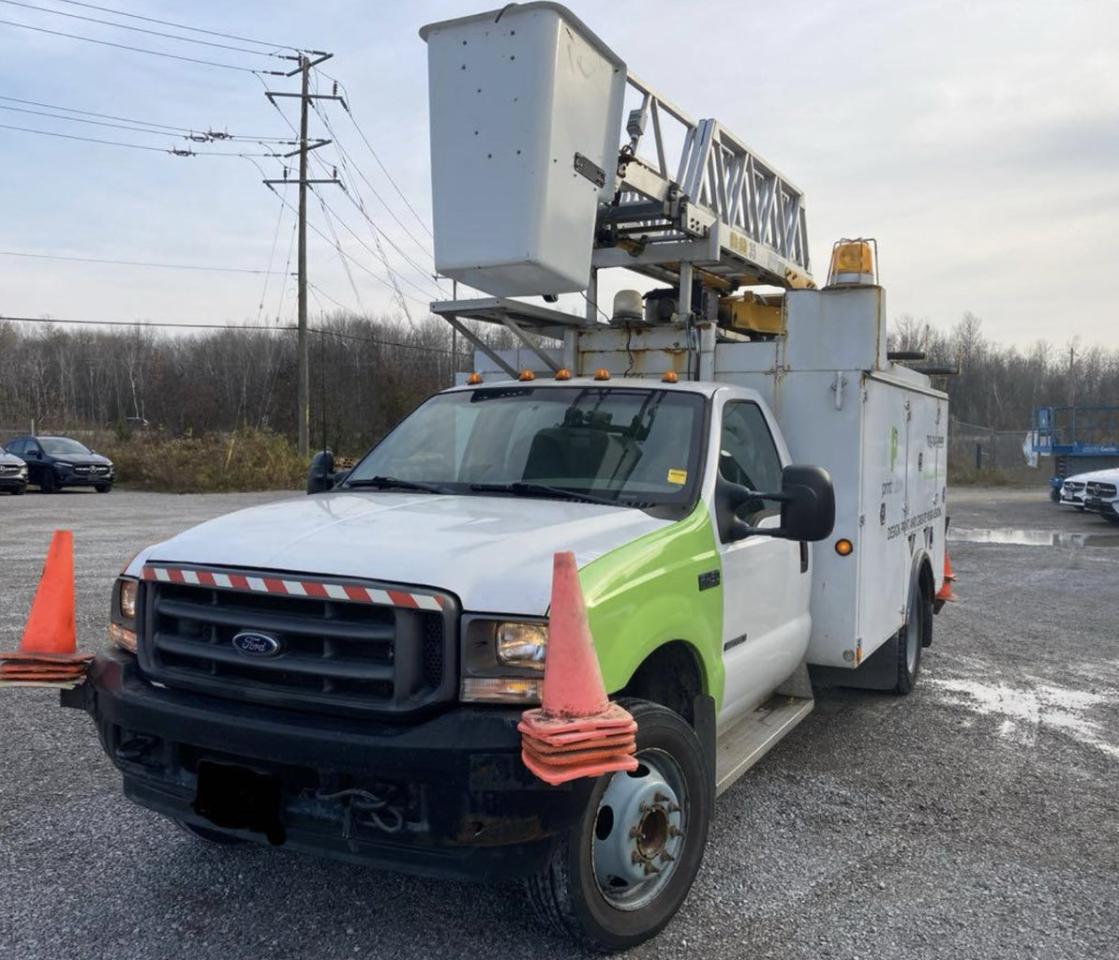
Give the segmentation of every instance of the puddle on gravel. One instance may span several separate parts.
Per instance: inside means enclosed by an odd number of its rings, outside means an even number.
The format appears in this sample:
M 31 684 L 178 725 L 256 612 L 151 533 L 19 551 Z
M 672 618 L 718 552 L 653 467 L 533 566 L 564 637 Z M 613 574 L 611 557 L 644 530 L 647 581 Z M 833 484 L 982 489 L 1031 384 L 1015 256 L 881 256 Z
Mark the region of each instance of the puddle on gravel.
M 1115 760 L 1119 760 L 1119 746 L 1108 735 L 1109 731 L 1100 723 L 1087 715 L 1096 707 L 1111 701 L 1116 691 L 1096 693 L 1038 682 L 1031 687 L 1017 687 L 1002 683 L 986 683 L 967 679 L 929 678 L 923 681 L 933 688 L 941 702 L 965 709 L 980 716 L 991 716 L 1002 719 L 998 731 L 1002 738 L 1024 745 L 1034 745 L 1039 728 L 1061 733 L 1077 741 L 1100 751 Z
M 1119 547 L 1119 533 L 1111 532 L 1075 532 L 1036 530 L 1005 528 L 949 528 L 948 540 L 957 542 L 1036 546 L 1093 547 Z

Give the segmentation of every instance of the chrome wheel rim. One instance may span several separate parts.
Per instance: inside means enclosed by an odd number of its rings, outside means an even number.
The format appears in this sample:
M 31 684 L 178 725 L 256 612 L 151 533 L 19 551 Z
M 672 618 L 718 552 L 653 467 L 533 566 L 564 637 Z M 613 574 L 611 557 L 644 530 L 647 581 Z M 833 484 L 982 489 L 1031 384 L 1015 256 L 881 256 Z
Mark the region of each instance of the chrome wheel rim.
M 620 910 L 637 910 L 649 904 L 664 890 L 678 866 L 686 838 L 688 801 L 686 783 L 680 766 L 667 752 L 648 749 L 636 755 L 640 766 L 632 773 L 614 773 L 599 802 L 592 835 L 592 862 L 596 884 L 604 899 Z

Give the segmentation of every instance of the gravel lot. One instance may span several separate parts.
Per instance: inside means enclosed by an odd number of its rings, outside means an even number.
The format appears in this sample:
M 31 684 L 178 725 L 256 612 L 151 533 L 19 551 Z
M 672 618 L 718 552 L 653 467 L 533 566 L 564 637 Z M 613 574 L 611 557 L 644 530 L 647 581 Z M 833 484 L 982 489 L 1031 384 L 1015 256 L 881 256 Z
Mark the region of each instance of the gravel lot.
M 1119 547 L 956 542 L 951 549 L 960 601 L 939 617 L 919 688 L 909 699 L 835 690 L 821 697 L 812 716 L 719 802 L 700 880 L 678 918 L 657 941 L 633 952 L 636 957 L 935 958 L 1114 957 L 1119 936 L 1119 779 Z M 455 957 L 570 957 L 571 945 L 540 933 L 525 916 L 517 888 L 425 881 L 258 848 L 211 853 L 120 796 L 118 779 L 84 714 L 59 710 L 54 690 L 0 690 L 0 958 L 212 958 Z M 89 650 L 102 646 L 110 583 L 134 551 L 202 519 L 285 494 L 174 496 L 117 491 L 107 497 L 80 493 L 0 499 L 0 650 L 15 647 L 53 527 L 69 526 L 75 533 L 80 643 Z M 965 489 L 952 492 L 952 530 L 1011 530 L 1119 533 L 1098 518 L 1055 507 L 1038 491 Z

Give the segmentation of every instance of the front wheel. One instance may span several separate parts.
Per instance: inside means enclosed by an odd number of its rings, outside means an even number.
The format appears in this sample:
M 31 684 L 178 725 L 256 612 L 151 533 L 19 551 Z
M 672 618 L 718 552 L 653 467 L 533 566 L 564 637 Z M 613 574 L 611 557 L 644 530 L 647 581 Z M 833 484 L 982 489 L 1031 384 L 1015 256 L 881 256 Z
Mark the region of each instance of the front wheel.
M 625 704 L 638 723 L 637 744 L 638 769 L 632 773 L 620 772 L 599 778 L 583 816 L 559 840 L 547 866 L 527 881 L 527 892 L 535 914 L 543 923 L 600 951 L 628 949 L 653 937 L 670 921 L 685 900 L 701 865 L 713 806 L 713 784 L 698 736 L 685 720 L 670 709 L 645 701 L 635 700 Z

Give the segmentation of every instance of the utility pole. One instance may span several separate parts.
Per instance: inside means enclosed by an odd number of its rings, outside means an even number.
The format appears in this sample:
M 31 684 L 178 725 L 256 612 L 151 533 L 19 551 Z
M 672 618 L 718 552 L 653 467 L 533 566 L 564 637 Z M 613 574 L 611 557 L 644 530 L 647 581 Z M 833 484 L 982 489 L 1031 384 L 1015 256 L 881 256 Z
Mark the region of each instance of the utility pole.
M 265 91 L 265 96 L 275 105 L 276 97 L 298 97 L 300 101 L 300 117 L 298 149 L 282 155 L 284 159 L 299 155 L 298 180 L 293 181 L 287 177 L 287 167 L 283 179 L 265 179 L 264 183 L 272 190 L 276 184 L 298 183 L 297 325 L 297 402 L 298 452 L 301 457 L 309 457 L 310 384 L 307 318 L 307 282 L 306 213 L 307 187 L 311 184 L 342 184 L 337 178 L 315 179 L 308 177 L 308 156 L 311 151 L 331 143 L 326 139 L 318 139 L 311 143 L 308 135 L 309 111 L 313 100 L 339 100 L 345 107 L 345 101 L 337 92 L 336 85 L 333 94 L 311 94 L 310 89 L 310 72 L 313 67 L 331 58 L 332 54 L 319 51 L 308 51 L 291 58 L 297 60 L 298 67 L 281 75 L 288 77 L 301 74 L 301 93 Z

